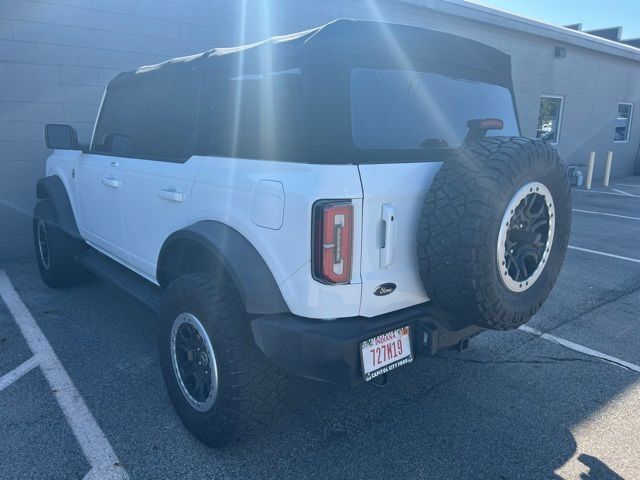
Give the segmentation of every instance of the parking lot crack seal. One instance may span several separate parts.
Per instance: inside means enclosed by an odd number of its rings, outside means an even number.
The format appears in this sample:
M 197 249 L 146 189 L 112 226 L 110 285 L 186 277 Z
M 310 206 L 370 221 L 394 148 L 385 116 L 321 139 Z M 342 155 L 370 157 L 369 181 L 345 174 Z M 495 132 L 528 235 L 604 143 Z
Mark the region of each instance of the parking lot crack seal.
M 548 333 L 553 331 L 562 326 L 572 322 L 601 308 L 624 298 L 640 291 L 640 286 L 637 286 L 632 289 L 622 292 L 597 304 L 578 314 L 568 318 L 566 321 L 550 330 Z
M 598 363 L 598 362 L 581 358 L 571 357 L 573 358 L 549 357 L 541 357 L 545 360 L 536 359 L 514 360 L 488 360 L 466 359 L 458 358 L 453 360 L 460 362 L 467 363 L 472 363 L 489 365 L 530 364 L 553 364 L 561 362 L 575 362 Z
M 640 373 L 640 366 L 625 361 L 609 355 L 578 344 L 535 329 L 524 325 L 518 329 L 528 333 L 552 342 L 569 349 L 583 354 L 612 364 L 624 369 Z
M 520 327 L 519 330 L 524 331 L 528 329 L 538 332 L 541 334 L 549 334 L 561 327 L 566 326 L 579 319 L 607 305 L 623 299 L 640 291 L 640 286 L 635 286 L 631 289 L 620 293 L 612 297 L 600 302 L 584 311 L 570 317 L 546 332 L 539 331 L 526 325 Z M 517 351 L 535 339 L 535 338 L 530 337 L 530 339 L 525 341 L 521 344 L 516 346 L 505 353 L 507 355 Z

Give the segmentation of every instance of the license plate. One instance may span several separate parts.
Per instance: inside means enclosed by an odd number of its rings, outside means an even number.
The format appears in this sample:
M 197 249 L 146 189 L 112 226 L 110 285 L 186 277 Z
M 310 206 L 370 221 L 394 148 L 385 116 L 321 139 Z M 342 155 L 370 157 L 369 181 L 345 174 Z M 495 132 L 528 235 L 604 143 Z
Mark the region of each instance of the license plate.
M 364 380 L 369 381 L 378 376 L 386 373 L 402 365 L 404 365 L 413 361 L 410 338 L 410 327 L 406 326 L 375 337 L 365 341 L 360 344 Z

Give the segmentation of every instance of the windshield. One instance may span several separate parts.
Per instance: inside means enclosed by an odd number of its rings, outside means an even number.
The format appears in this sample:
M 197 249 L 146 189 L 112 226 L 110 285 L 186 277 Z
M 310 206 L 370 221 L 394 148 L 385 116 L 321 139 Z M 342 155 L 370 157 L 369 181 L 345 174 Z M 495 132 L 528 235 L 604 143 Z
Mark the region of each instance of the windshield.
M 461 145 L 468 131 L 467 121 L 472 119 L 493 118 L 501 119 L 504 124 L 503 130 L 489 130 L 486 135 L 515 136 L 519 133 L 511 92 L 506 87 L 424 72 L 401 70 L 360 68 L 353 70 L 351 76 L 351 116 L 353 141 L 361 149 L 383 150 L 388 149 L 398 150 L 437 147 L 457 147 Z

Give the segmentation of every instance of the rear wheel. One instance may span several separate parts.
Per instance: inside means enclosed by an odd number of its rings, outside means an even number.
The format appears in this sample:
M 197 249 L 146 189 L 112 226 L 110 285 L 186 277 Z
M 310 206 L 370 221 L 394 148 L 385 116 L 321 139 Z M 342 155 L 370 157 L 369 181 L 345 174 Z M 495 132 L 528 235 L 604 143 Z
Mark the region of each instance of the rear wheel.
M 202 442 L 213 447 L 220 447 L 246 436 L 256 433 L 269 424 L 282 409 L 286 385 L 286 379 L 283 373 L 265 357 L 255 344 L 250 330 L 249 319 L 236 290 L 228 278 L 214 278 L 213 273 L 195 273 L 182 276 L 172 282 L 166 290 L 161 311 L 161 329 L 159 337 L 159 347 L 162 370 L 171 400 L 180 418 L 189 431 Z
M 82 240 L 72 237 L 61 229 L 58 224 L 58 217 L 52 202 L 48 198 L 38 202 L 35 207 L 33 217 L 33 235 L 36 258 L 41 276 L 45 284 L 52 288 L 78 284 L 86 280 L 89 274 L 75 259 L 76 255 L 86 248 L 86 244 Z

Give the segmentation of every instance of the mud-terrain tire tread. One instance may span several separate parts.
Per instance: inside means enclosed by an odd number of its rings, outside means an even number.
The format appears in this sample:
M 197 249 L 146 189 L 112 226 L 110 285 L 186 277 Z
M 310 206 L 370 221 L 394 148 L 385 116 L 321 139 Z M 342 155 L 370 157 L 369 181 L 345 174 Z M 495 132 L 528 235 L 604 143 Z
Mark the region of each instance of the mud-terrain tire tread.
M 42 279 L 47 286 L 54 288 L 69 286 L 85 282 L 90 276 L 88 271 L 76 261 L 76 255 L 87 248 L 85 242 L 71 236 L 58 227 L 58 215 L 51 200 L 44 199 L 39 201 L 34 208 L 33 219 L 33 238 L 37 263 Z M 40 257 L 37 233 L 38 223 L 42 219 L 46 229 L 49 251 L 50 265 L 48 269 L 43 265 Z
M 547 297 L 558 275 L 566 252 L 570 227 L 571 191 L 566 170 L 555 149 L 545 141 L 518 137 L 489 137 L 461 147 L 451 158 L 444 162 L 427 193 L 418 227 L 418 255 L 421 278 L 430 299 L 456 317 L 486 328 L 501 330 L 516 328 L 526 322 L 540 307 Z M 507 202 L 531 172 L 541 171 L 558 183 L 553 192 L 556 214 L 556 230 L 551 254 L 540 278 L 529 290 L 514 295 L 535 295 L 535 301 L 526 302 L 526 309 L 509 308 L 514 304 L 500 300 L 501 296 L 515 296 L 506 291 L 496 273 L 495 251 L 497 243 L 497 233 Z M 501 198 L 498 192 L 504 192 L 507 187 L 513 187 L 512 191 Z
M 233 442 L 254 436 L 270 424 L 283 410 L 286 392 L 286 377 L 282 371 L 268 360 L 255 344 L 250 330 L 249 317 L 231 280 L 208 272 L 186 274 L 173 281 L 165 292 L 161 312 L 161 329 L 159 337 L 159 348 L 163 374 L 176 411 L 189 431 L 197 438 L 208 446 L 219 448 Z M 216 357 L 219 373 L 218 398 L 209 412 L 198 412 L 185 399 L 176 381 L 171 361 L 169 344 L 172 325 L 177 315 L 187 311 L 195 315 L 202 323 L 210 337 Z

